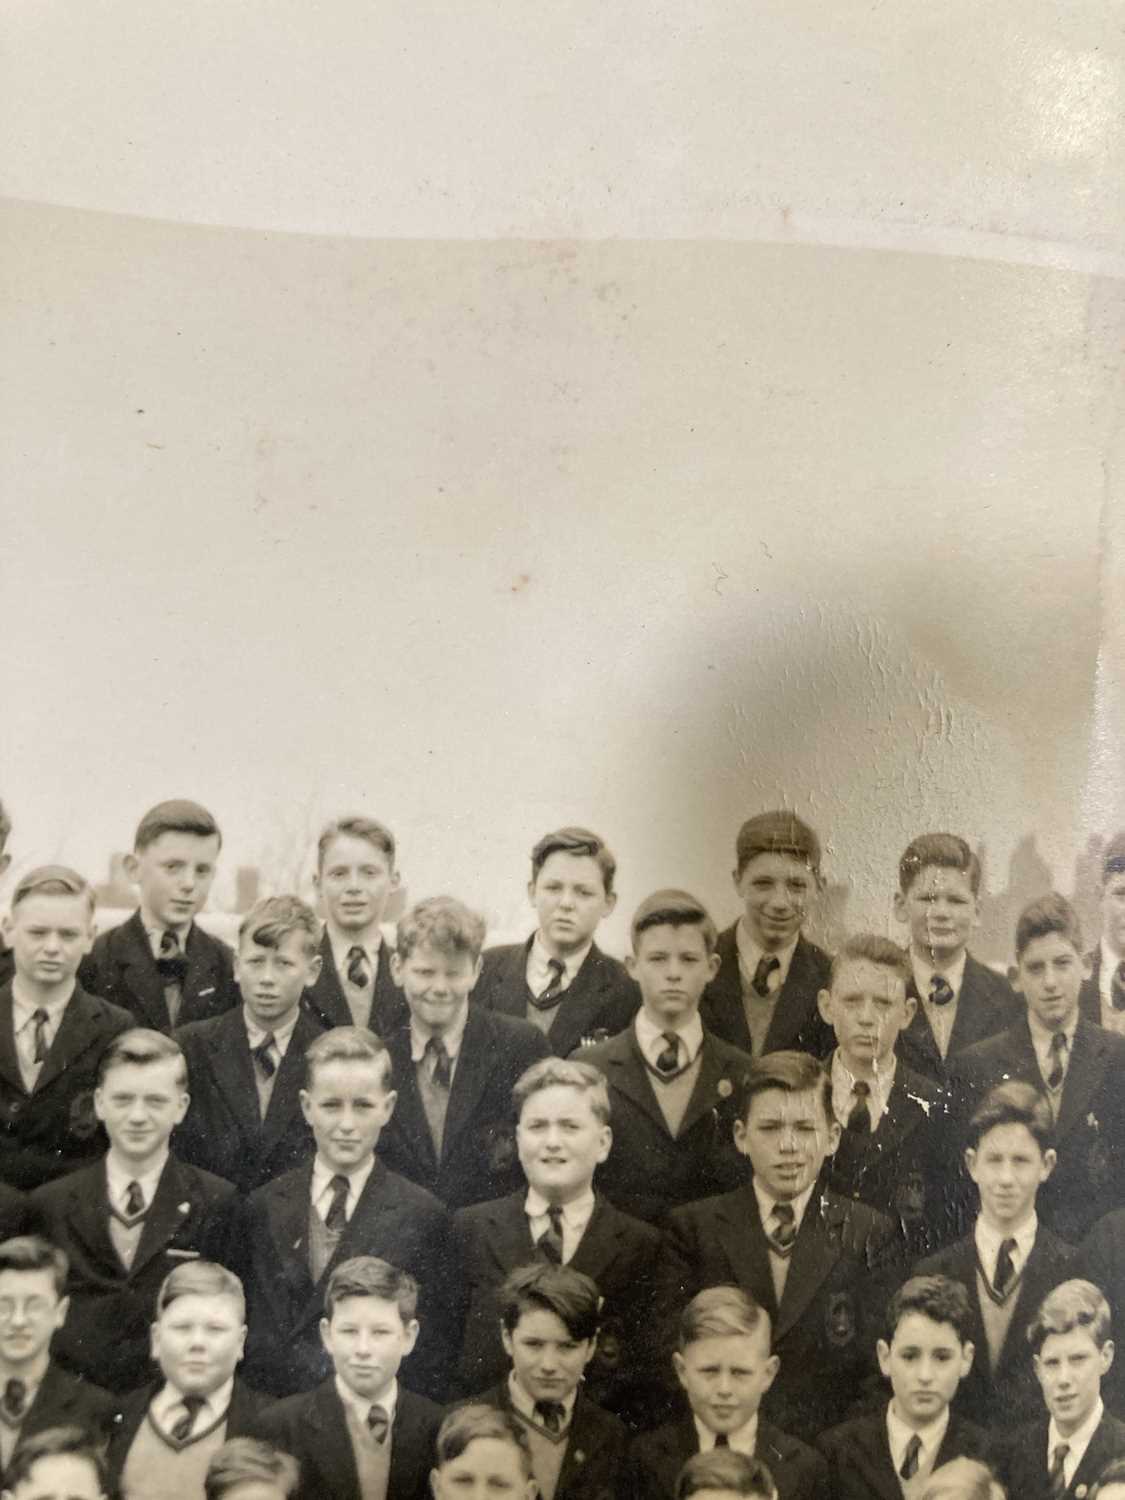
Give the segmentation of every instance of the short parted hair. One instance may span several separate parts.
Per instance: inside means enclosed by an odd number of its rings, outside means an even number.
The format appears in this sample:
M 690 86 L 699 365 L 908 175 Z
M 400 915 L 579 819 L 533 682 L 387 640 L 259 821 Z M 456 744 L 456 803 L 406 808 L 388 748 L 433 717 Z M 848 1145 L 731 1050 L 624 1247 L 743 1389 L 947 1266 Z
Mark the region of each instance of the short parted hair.
M 479 1439 L 490 1439 L 510 1444 L 517 1452 L 524 1477 L 528 1479 L 533 1477 L 530 1447 L 525 1429 L 515 1418 L 500 1408 L 480 1402 L 472 1402 L 455 1407 L 445 1415 L 438 1430 L 435 1443 L 436 1466 L 440 1468 L 460 1458 L 472 1442 Z
M 900 859 L 898 872 L 900 889 L 903 895 L 908 894 L 915 881 L 925 869 L 934 867 L 959 872 L 967 876 L 973 896 L 979 895 L 982 875 L 980 860 L 963 837 L 949 833 L 930 833 L 917 836 L 907 847 Z
M 864 961 L 892 970 L 906 986 L 912 978 L 912 965 L 907 953 L 900 945 L 885 937 L 868 933 L 859 933 L 847 938 L 833 957 L 831 964 L 829 987 L 833 985 L 842 967 L 849 962 Z
M 1051 893 L 1032 902 L 1023 908 L 1017 921 L 1015 939 L 1015 955 L 1018 962 L 1028 946 L 1036 939 L 1058 934 L 1071 944 L 1079 955 L 1083 952 L 1081 925 L 1072 905 L 1059 893 Z
M 684 926 L 696 926 L 701 930 L 707 954 L 713 953 L 717 943 L 717 929 L 707 910 L 696 898 L 686 891 L 670 888 L 659 890 L 647 897 L 636 910 L 631 921 L 631 938 L 633 950 L 636 954 L 641 935 L 650 928 L 666 925 L 676 928 Z
M 695 1454 L 685 1463 L 678 1476 L 674 1492 L 675 1500 L 683 1500 L 704 1491 L 728 1491 L 732 1494 L 757 1500 L 775 1500 L 778 1493 L 769 1467 L 757 1456 L 748 1456 L 727 1446 Z
M 573 826 L 563 828 L 546 834 L 536 843 L 531 853 L 531 880 L 534 885 L 544 864 L 551 855 L 560 852 L 578 856 L 588 856 L 595 861 L 602 875 L 604 890 L 607 895 L 612 894 L 616 869 L 616 859 L 605 843 L 597 834 L 586 828 Z
M 1125 873 L 1125 829 L 1114 835 L 1107 844 L 1102 855 L 1102 876 L 1103 884 L 1113 875 Z M 0 823 L 0 843 L 4 836 Z
M 373 1256 L 357 1256 L 339 1264 L 330 1276 L 325 1295 L 325 1315 L 330 1321 L 336 1308 L 345 1298 L 370 1297 L 395 1303 L 403 1323 L 408 1323 L 415 1317 L 418 1299 L 418 1284 L 412 1276 L 383 1259 Z
M 296 1460 L 290 1455 L 259 1439 L 244 1436 L 229 1439 L 214 1453 L 208 1464 L 204 1482 L 204 1500 L 221 1500 L 242 1485 L 256 1482 L 275 1486 L 286 1497 L 294 1496 L 299 1480 L 299 1468 Z
M 418 948 L 425 947 L 448 957 L 463 954 L 475 961 L 483 948 L 487 925 L 482 917 L 457 899 L 446 896 L 426 898 L 414 906 L 399 922 L 397 927 L 396 950 L 400 958 L 405 959 Z
M 1112 1460 L 1099 1474 L 1096 1485 L 1090 1492 L 1090 1500 L 1096 1500 L 1103 1487 L 1114 1483 L 1125 1485 L 1125 1458 L 1119 1457 Z
M 1031 1084 L 1016 1080 L 1009 1080 L 990 1089 L 970 1117 L 966 1146 L 977 1149 L 984 1135 L 996 1127 L 1012 1124 L 1025 1125 L 1043 1153 L 1053 1147 L 1055 1134 L 1054 1117 L 1046 1096 Z
M 69 1271 L 69 1262 L 66 1253 L 59 1247 L 39 1236 L 27 1235 L 10 1238 L 0 1243 L 0 1272 L 35 1272 L 43 1270 L 50 1271 L 56 1294 L 60 1298 L 64 1295 Z
M 743 1074 L 738 1098 L 739 1116 L 744 1122 L 748 1120 L 754 1097 L 775 1089 L 794 1094 L 815 1091 L 820 1098 L 826 1121 L 833 1122 L 831 1078 L 828 1071 L 820 1061 L 810 1054 L 798 1051 L 782 1050 L 762 1055 L 752 1061 Z
M 588 1340 L 597 1337 L 601 1297 L 596 1284 L 590 1277 L 566 1265 L 541 1262 L 516 1267 L 506 1278 L 498 1290 L 498 1303 L 502 1326 L 510 1334 L 515 1330 L 521 1318 L 528 1312 L 545 1311 L 555 1314 L 575 1340 Z
M 322 870 L 327 851 L 334 840 L 339 837 L 351 837 L 364 840 L 386 857 L 389 866 L 393 870 L 396 857 L 396 842 L 393 833 L 382 823 L 374 819 L 358 815 L 348 815 L 330 821 L 320 833 L 317 844 L 317 871 Z
M 102 1087 L 108 1073 L 113 1067 L 126 1064 L 145 1065 L 173 1060 L 178 1063 L 176 1079 L 179 1087 L 186 1090 L 188 1083 L 187 1064 L 179 1044 L 170 1036 L 152 1029 L 133 1027 L 117 1035 L 107 1046 L 100 1056 L 97 1074 L 97 1085 Z
M 215 836 L 221 842 L 220 830 L 212 814 L 200 804 L 186 799 L 172 799 L 158 804 L 145 813 L 138 824 L 134 839 L 134 852 L 141 852 L 165 833 L 184 833 L 204 837 Z
M 969 1294 L 962 1282 L 943 1275 L 921 1275 L 912 1277 L 896 1290 L 887 1304 L 885 1323 L 885 1338 L 891 1343 L 901 1321 L 911 1314 L 920 1314 L 935 1323 L 951 1325 L 962 1345 L 969 1340 L 971 1328 L 971 1307 Z
M 92 888 L 83 876 L 69 867 L 58 865 L 43 865 L 35 868 L 25 874 L 17 883 L 11 899 L 12 912 L 26 899 L 36 895 L 84 897 L 91 917 L 95 908 L 95 896 Z
M 2 850 L 8 839 L 12 830 L 12 823 L 10 815 L 2 802 L 0 802 L 0 850 Z
M 12 1490 L 29 1479 L 36 1464 L 49 1457 L 69 1456 L 89 1463 L 103 1494 L 108 1494 L 108 1476 L 103 1446 L 87 1428 L 75 1425 L 48 1427 L 19 1440 L 4 1474 L 4 1489 Z
M 571 1087 L 585 1095 L 596 1119 L 603 1125 L 610 1124 L 611 1110 L 608 1085 L 604 1074 L 590 1063 L 549 1057 L 537 1061 L 524 1071 L 517 1080 L 512 1091 L 513 1106 L 517 1119 L 530 1098 L 536 1093 L 555 1086 Z
M 771 1331 L 769 1313 L 752 1297 L 737 1286 L 725 1284 L 706 1288 L 694 1296 L 681 1312 L 678 1326 L 677 1345 L 681 1353 L 692 1344 L 708 1338 L 740 1336 L 755 1336 L 764 1330 L 768 1344 Z
M 392 1088 L 392 1064 L 390 1052 L 381 1038 L 372 1030 L 351 1026 L 334 1027 L 316 1037 L 305 1051 L 305 1088 L 314 1086 L 316 1069 L 333 1062 L 371 1062 L 381 1069 L 381 1087 L 385 1093 Z
M 229 1298 L 238 1306 L 241 1318 L 245 1320 L 245 1297 L 241 1279 L 224 1266 L 214 1262 L 202 1260 L 190 1260 L 175 1266 L 163 1280 L 157 1295 L 156 1309 L 158 1317 L 180 1297 L 191 1295 Z
M 962 1455 L 946 1463 L 931 1472 L 921 1496 L 921 1500 L 1005 1500 L 1005 1493 L 987 1465 L 980 1461 Z
M 1027 1329 L 1027 1338 L 1033 1353 L 1039 1354 L 1046 1339 L 1053 1334 L 1065 1334 L 1077 1330 L 1088 1330 L 1099 1350 L 1111 1336 L 1112 1315 L 1108 1300 L 1097 1286 L 1087 1280 L 1073 1279 L 1059 1283 L 1043 1300 Z
M 783 854 L 792 856 L 802 862 L 815 874 L 819 874 L 821 850 L 818 836 L 810 826 L 790 811 L 774 810 L 754 816 L 743 823 L 736 837 L 736 875 L 740 877 L 752 859 L 761 854 Z
M 307 957 L 312 957 L 320 945 L 320 923 L 312 908 L 295 895 L 277 895 L 259 900 L 242 920 L 238 932 L 239 942 L 248 937 L 256 946 L 276 950 L 291 933 L 300 933 L 304 935 L 303 949 Z

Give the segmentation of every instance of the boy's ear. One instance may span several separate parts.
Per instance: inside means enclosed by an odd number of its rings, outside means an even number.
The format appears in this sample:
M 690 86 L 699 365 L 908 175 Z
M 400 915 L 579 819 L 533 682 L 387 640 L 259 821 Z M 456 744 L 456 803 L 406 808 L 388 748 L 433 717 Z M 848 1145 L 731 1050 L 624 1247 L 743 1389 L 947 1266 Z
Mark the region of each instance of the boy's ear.
M 435 1500 L 439 1500 L 439 1473 L 436 1467 L 430 1471 L 429 1478 L 429 1483 L 431 1494 Z
M 318 1329 L 322 1345 L 325 1349 L 331 1356 L 331 1351 L 328 1344 L 328 1336 L 330 1328 L 330 1321 L 327 1317 L 323 1317 L 319 1320 Z
M 763 1393 L 771 1387 L 780 1369 L 780 1357 L 776 1354 L 772 1354 L 766 1362 L 764 1367 L 765 1377 L 765 1383 L 763 1387 Z
M 605 899 L 605 915 L 611 914 L 615 908 L 617 903 L 617 895 L 616 891 L 606 892 Z
M 887 1379 L 890 1374 L 890 1347 L 885 1339 L 879 1338 L 876 1344 L 876 1354 L 881 1374 Z
M 967 1340 L 963 1343 L 962 1352 L 961 1379 L 964 1379 L 970 1372 L 975 1354 L 975 1347 L 971 1341 Z
M 307 1089 L 301 1089 L 299 1092 L 299 1099 L 303 1115 L 306 1122 L 311 1125 L 310 1106 L 310 1096 Z M 95 1106 L 96 1104 L 96 1094 L 95 1096 Z
M 473 979 L 473 987 L 479 980 L 481 975 L 483 963 L 483 955 L 478 955 L 474 968 Z
M 321 953 L 318 953 L 309 960 L 309 980 L 304 988 L 310 988 L 315 985 L 320 976 L 323 962 Z
M 406 1339 L 404 1340 L 403 1357 L 409 1355 L 414 1348 L 420 1331 L 420 1326 L 417 1319 L 411 1319 L 405 1326 Z
M 56 1315 L 55 1328 L 58 1329 L 64 1325 L 69 1312 L 69 1296 L 64 1296 L 59 1299 L 56 1310 Z
M 126 854 L 122 862 L 122 866 L 130 882 L 134 884 L 139 883 L 140 869 L 140 859 L 135 851 Z
M 1115 1354 L 1115 1346 L 1112 1339 L 1107 1339 L 1099 1352 L 1101 1363 L 1101 1372 L 1103 1375 L 1107 1373 L 1113 1362 Z
M 1057 1150 L 1050 1148 L 1043 1153 L 1043 1174 L 1041 1181 L 1046 1181 L 1053 1171 L 1057 1163 Z
M 906 896 L 901 889 L 896 889 L 893 898 L 892 906 L 896 920 L 905 925 L 909 925 L 909 917 L 906 902 Z
M 904 1012 L 905 1018 L 900 1030 L 905 1030 L 912 1022 L 916 1013 L 918 1002 L 916 997 L 907 993 L 904 998 Z
M 721 960 L 718 952 L 712 952 L 708 957 L 707 963 L 709 980 L 713 980 L 717 974 L 721 964 Z
M 501 1320 L 500 1327 L 501 1342 L 506 1354 L 511 1358 L 513 1354 L 513 1347 L 511 1335 Z
M 686 1368 L 686 1364 L 682 1354 L 678 1350 L 673 1352 L 672 1357 L 673 1366 L 677 1379 L 682 1387 L 684 1384 L 684 1376 Z
M 1017 964 L 1010 964 L 1007 970 L 1007 977 L 1012 988 L 1017 992 L 1022 994 L 1022 987 L 1019 981 L 1019 968 Z
M 630 950 L 624 957 L 624 964 L 629 976 L 635 978 L 636 960 L 635 954 Z
M 834 1024 L 833 1020 L 830 989 L 821 989 L 817 996 L 817 1006 L 821 1019 L 831 1028 Z
M 390 967 L 392 978 L 397 987 L 403 988 L 403 970 L 401 958 L 397 951 L 392 951 L 390 955 Z
M 1086 981 L 1092 979 L 1093 973 L 1093 959 L 1091 954 L 1080 954 L 1080 965 L 1083 977 Z
M 964 1158 L 966 1169 L 971 1179 L 975 1180 L 974 1174 L 977 1156 L 977 1150 L 973 1147 L 967 1147 L 964 1152 Z

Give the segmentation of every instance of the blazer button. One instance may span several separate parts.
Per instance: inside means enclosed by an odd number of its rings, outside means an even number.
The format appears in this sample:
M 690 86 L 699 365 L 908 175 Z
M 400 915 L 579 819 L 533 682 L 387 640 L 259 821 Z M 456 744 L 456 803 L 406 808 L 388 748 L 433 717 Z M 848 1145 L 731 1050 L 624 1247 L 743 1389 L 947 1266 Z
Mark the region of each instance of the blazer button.
M 22 1101 L 17 1100 L 13 1100 L 9 1107 L 9 1113 L 14 1116 L 20 1113 L 22 1106 Z

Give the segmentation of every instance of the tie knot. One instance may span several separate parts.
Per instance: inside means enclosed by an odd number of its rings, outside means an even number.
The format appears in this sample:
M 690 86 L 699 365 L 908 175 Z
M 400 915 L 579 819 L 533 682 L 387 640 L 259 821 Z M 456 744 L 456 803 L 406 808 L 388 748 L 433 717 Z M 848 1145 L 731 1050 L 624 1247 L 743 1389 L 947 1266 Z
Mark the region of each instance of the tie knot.
M 1060 1030 L 1053 1033 L 1050 1042 L 1050 1049 L 1052 1053 L 1059 1054 L 1066 1050 L 1068 1043 L 1065 1032 Z
M 143 1192 L 139 1182 L 133 1180 L 127 1184 L 125 1200 L 125 1212 L 128 1218 L 136 1218 L 144 1212 L 145 1204 Z
M 756 967 L 752 982 L 753 989 L 764 999 L 770 992 L 770 979 L 773 974 L 780 969 L 780 961 L 775 955 L 768 955 L 761 958 Z
M 853 1092 L 856 1097 L 861 1100 L 868 1099 L 871 1093 L 871 1088 L 869 1083 L 864 1080 L 856 1080 L 853 1085 Z
M 2 1403 L 6 1414 L 14 1418 L 20 1418 L 23 1414 L 26 1399 L 27 1387 L 25 1381 L 17 1377 L 11 1377 L 6 1381 L 3 1392 Z
M 161 934 L 159 946 L 160 955 L 165 957 L 177 955 L 180 951 L 179 935 L 171 929 L 165 929 Z
M 774 1205 L 773 1216 L 781 1226 L 792 1225 L 795 1219 L 795 1212 L 792 1204 L 785 1202 L 780 1202 Z
M 548 1206 L 547 1213 L 550 1224 L 553 1230 L 561 1232 L 563 1220 L 563 1210 L 560 1204 L 552 1204 Z
M 389 1427 L 389 1414 L 384 1407 L 376 1403 L 370 1407 L 367 1415 L 366 1422 L 369 1431 L 376 1442 L 382 1444 L 385 1440 Z
M 48 1011 L 42 1007 L 37 1007 L 32 1014 L 32 1020 L 38 1025 L 48 1022 L 49 1016 Z
M 357 988 L 366 988 L 369 978 L 369 970 L 367 954 L 361 945 L 353 945 L 347 950 L 346 959 L 346 975 L 349 982 Z
M 199 1394 L 191 1393 L 183 1396 L 181 1402 L 183 1413 L 177 1420 L 170 1430 L 170 1435 L 176 1442 L 186 1442 L 191 1435 L 196 1417 L 200 1411 L 207 1403 L 207 1398 Z
M 679 1038 L 676 1032 L 666 1031 L 661 1034 L 665 1045 L 656 1058 L 655 1065 L 658 1072 L 663 1075 L 670 1075 L 676 1073 L 679 1067 L 680 1058 L 679 1049 Z
M 564 961 L 556 957 L 552 957 L 548 959 L 547 968 L 553 980 L 561 979 L 565 973 L 565 965 Z
M 899 1471 L 900 1477 L 906 1480 L 913 1478 L 917 1474 L 922 1443 L 919 1436 L 916 1432 L 910 1439 L 905 1450 L 903 1461 Z
M 936 974 L 931 977 L 929 996 L 931 1003 L 939 1007 L 950 1003 L 954 997 L 954 991 L 948 980 L 942 975 Z
M 565 1415 L 565 1408 L 562 1403 L 553 1401 L 536 1401 L 534 1408 L 534 1414 L 549 1433 L 557 1433 L 561 1431 Z

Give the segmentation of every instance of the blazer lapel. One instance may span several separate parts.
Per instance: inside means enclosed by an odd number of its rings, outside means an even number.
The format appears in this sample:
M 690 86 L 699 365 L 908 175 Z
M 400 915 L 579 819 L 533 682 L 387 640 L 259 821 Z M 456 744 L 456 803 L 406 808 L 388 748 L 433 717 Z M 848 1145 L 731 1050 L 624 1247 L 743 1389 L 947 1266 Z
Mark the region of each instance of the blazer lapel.
M 568 988 L 548 1030 L 548 1039 L 557 1043 L 562 1037 L 573 1038 L 572 1046 L 579 1045 L 582 1037 L 592 1034 L 607 982 L 605 960 L 597 946 L 593 945 Z
M 257 1133 L 260 1122 L 257 1089 L 249 1047 L 249 1041 L 240 1007 L 227 1013 L 211 1035 L 208 1044 L 210 1063 L 218 1088 L 245 1136 L 251 1140 Z
M 67 1223 L 70 1234 L 83 1247 L 93 1264 L 114 1279 L 121 1280 L 126 1274 L 109 1235 L 109 1200 L 104 1159 L 100 1162 L 75 1174 L 69 1185 Z
M 330 1379 L 319 1386 L 302 1419 L 306 1432 L 303 1450 L 317 1454 L 317 1463 L 327 1483 L 319 1493 L 344 1496 L 359 1496 L 359 1479 L 351 1440 L 342 1403 L 335 1390 L 334 1381 Z
M 655 1095 L 636 1037 L 634 1028 L 630 1027 L 620 1038 L 611 1040 L 606 1060 L 611 1070 L 609 1076 L 613 1086 L 646 1114 L 664 1136 L 669 1137 L 667 1124 Z
M 817 987 L 809 946 L 803 938 L 798 938 L 784 984 L 778 996 L 767 1032 L 764 1051 L 784 1050 L 794 1046 L 810 1018 L 809 992 Z
M 1063 1086 L 1056 1131 L 1060 1140 L 1066 1136 L 1072 1128 L 1086 1117 L 1092 1100 L 1102 1080 L 1105 1069 L 1104 1033 L 1099 1029 L 1080 1021 L 1075 1033 L 1074 1043 Z
M 323 1030 L 351 1023 L 351 1014 L 336 970 L 330 937 L 326 928 L 322 934 L 319 950 L 321 961 L 321 971 L 314 986 L 304 992 L 303 1003 L 310 1014 L 317 1019 Z
M 716 1210 L 716 1237 L 723 1249 L 738 1284 L 749 1290 L 769 1311 L 774 1325 L 775 1341 L 782 1331 L 777 1325 L 778 1310 L 765 1231 L 761 1224 L 757 1199 L 752 1186 L 748 1185 L 726 1199 Z
M 819 1197 L 819 1187 L 814 1187 L 813 1195 L 809 1202 L 793 1248 L 778 1315 L 775 1339 L 779 1340 L 799 1319 L 839 1259 L 840 1246 L 828 1233 Z
M 724 1076 L 725 1069 L 716 1049 L 705 1030 L 701 1050 L 699 1072 L 680 1127 L 679 1136 L 685 1136 L 701 1118 L 717 1107 L 720 1096 L 718 1091 L 720 1080 Z
M 298 1297 L 308 1297 L 313 1289 L 308 1258 L 308 1230 L 311 1205 L 312 1162 L 301 1169 L 287 1174 L 273 1185 L 268 1198 L 268 1219 L 278 1261 L 290 1277 Z
M 393 1116 L 388 1128 L 394 1131 L 396 1143 L 400 1143 L 430 1175 L 436 1172 L 438 1165 L 429 1126 L 418 1088 L 416 1069 L 411 1055 L 411 1036 L 409 1024 L 398 1028 L 385 1039 L 391 1058 L 397 1097 Z
M 740 968 L 737 948 L 735 923 L 719 935 L 716 951 L 720 959 L 720 967 L 714 979 L 710 981 L 704 993 L 701 1009 L 704 1025 L 729 1042 L 750 1052 L 752 1045 L 743 1007 Z
M 155 1029 L 168 1030 L 171 1020 L 164 994 L 164 989 L 139 910 L 120 929 L 121 961 L 126 986 L 136 1002 L 138 1013 L 138 1024 L 146 1024 Z
M 218 962 L 214 949 L 194 922 L 188 932 L 185 948 L 187 968 L 182 989 L 181 1018 L 188 1009 L 205 1016 L 218 987 Z
M 884 1415 L 874 1416 L 869 1423 L 865 1423 L 854 1433 L 853 1442 L 862 1455 L 866 1482 L 870 1487 L 870 1495 L 881 1500 L 902 1500 L 902 1486 L 895 1470 Z
M 910 977 L 907 988 L 907 996 L 914 999 L 916 1003 L 915 1013 L 902 1036 L 918 1058 L 930 1071 L 942 1069 L 943 1063 L 936 1039 L 920 998 L 914 978 Z
M 10 983 L 3 992 L 3 1003 L 0 1009 L 0 1073 L 7 1082 L 22 1092 L 26 1092 L 19 1064 L 15 1040 L 14 1002 Z
M 453 1075 L 443 1136 L 443 1155 L 448 1154 L 444 1148 L 464 1134 L 466 1125 L 478 1103 L 492 1068 L 496 1050 L 492 1024 L 485 1013 L 475 1010 L 470 1006 Z
M 35 1085 L 35 1092 L 40 1093 L 59 1077 L 93 1044 L 101 1038 L 101 1029 L 97 1021 L 91 1000 L 77 988 L 64 1008 L 59 1026 Z
M 304 1054 L 307 1048 L 319 1033 L 319 1029 L 309 1016 L 301 1014 L 291 1035 L 289 1044 L 277 1070 L 265 1117 L 261 1122 L 261 1139 L 263 1154 L 271 1150 L 300 1111 L 300 1094 L 305 1082 Z M 251 1084 L 251 1099 L 255 1106 L 257 1102 L 256 1084 Z M 247 1038 L 247 1057 L 249 1061 L 249 1051 Z
M 145 1217 L 140 1239 L 129 1275 L 134 1276 L 145 1265 L 164 1250 L 183 1224 L 188 1221 L 195 1206 L 192 1189 L 180 1165 L 173 1157 L 169 1157 L 161 1174 L 153 1200 Z
M 607 1268 L 617 1256 L 620 1240 L 620 1231 L 613 1221 L 614 1210 L 600 1195 L 595 1198 L 594 1210 L 572 1258 L 571 1264 L 575 1270 L 583 1272 L 597 1282 Z M 526 1215 L 521 1213 L 525 1227 L 527 1223 Z
M 486 1242 L 497 1265 L 505 1274 L 512 1268 L 535 1259 L 535 1247 L 531 1237 L 529 1222 L 523 1206 L 525 1197 L 522 1193 L 499 1200 L 490 1219 L 491 1231 Z M 573 1259 L 574 1268 L 592 1276 L 592 1272 L 581 1258 L 598 1214 L 598 1202 Z
M 584 1471 L 595 1446 L 586 1430 L 586 1402 L 580 1389 L 575 1404 L 555 1493 L 560 1496 L 571 1494 L 581 1496 L 586 1493 L 584 1486 Z

